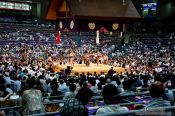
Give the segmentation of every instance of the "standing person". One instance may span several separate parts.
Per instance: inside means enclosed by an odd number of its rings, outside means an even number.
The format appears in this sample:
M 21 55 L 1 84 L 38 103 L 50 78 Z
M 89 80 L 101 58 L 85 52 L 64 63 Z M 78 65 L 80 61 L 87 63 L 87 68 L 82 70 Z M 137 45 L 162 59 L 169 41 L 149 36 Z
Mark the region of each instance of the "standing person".
M 29 89 L 24 91 L 22 97 L 22 106 L 24 107 L 23 114 L 24 116 L 29 115 L 43 113 L 44 111 L 44 106 L 42 100 L 42 94 L 40 90 L 36 89 L 35 90 L 36 84 L 36 82 L 34 78 L 29 78 L 31 79 L 27 80 L 27 85 Z
M 89 66 L 90 64 L 90 53 L 87 51 L 85 55 L 85 62 L 86 66 Z
M 108 72 L 108 76 L 112 77 L 114 73 L 116 73 L 116 71 L 114 71 L 113 67 L 111 67 L 111 68 Z
M 99 62 L 99 59 L 100 57 L 98 53 L 99 52 L 95 53 L 95 61 L 97 64 L 98 66 Z
M 71 74 L 71 67 L 69 66 L 67 66 L 67 69 L 66 67 L 65 72 L 66 76 L 72 75 Z
M 108 56 L 105 54 L 103 58 L 104 58 L 104 64 L 106 64 L 107 66 L 108 62 Z
M 97 65 L 100 63 L 102 63 L 102 58 L 101 60 L 102 56 L 102 55 L 98 50 L 96 54 L 95 53 L 95 58 Z
M 74 64 L 74 60 L 75 54 L 73 50 L 71 50 L 70 53 L 70 64 L 73 68 Z

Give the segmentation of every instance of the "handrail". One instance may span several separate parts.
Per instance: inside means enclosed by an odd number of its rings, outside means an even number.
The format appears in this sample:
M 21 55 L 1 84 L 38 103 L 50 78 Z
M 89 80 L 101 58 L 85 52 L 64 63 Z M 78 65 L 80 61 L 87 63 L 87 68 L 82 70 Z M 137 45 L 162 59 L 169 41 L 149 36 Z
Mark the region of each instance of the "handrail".
M 53 104 L 65 103 L 67 101 L 65 100 L 55 100 L 53 101 L 45 102 L 42 104 L 46 105 Z
M 150 93 L 146 92 L 148 93 L 136 93 L 132 94 L 128 95 L 130 94 L 126 95 L 121 95 L 121 97 L 128 97 L 135 96 L 144 95 L 148 95 Z M 92 99 L 103 99 L 103 97 L 101 96 L 93 96 Z
M 101 115 L 104 116 L 125 116 L 135 114 L 143 114 L 156 113 L 154 112 L 158 113 L 162 111 L 162 112 L 166 113 L 168 111 L 173 111 L 175 110 L 175 106 L 169 106 L 165 107 L 155 108 L 148 110 L 144 110 L 146 109 L 141 110 L 137 110 L 124 112 L 116 113 L 112 113 L 105 115 Z M 130 103 L 121 103 L 120 106 L 125 106 L 137 104 L 144 104 L 144 102 L 132 102 Z M 43 113 L 34 115 L 31 116 L 37 116 L 52 115 L 60 113 L 58 112 L 51 112 L 47 113 Z M 0 110 L 3 110 L 16 109 L 22 108 L 22 106 L 14 106 L 12 107 L 0 108 Z M 45 102 L 44 105 L 59 103 L 63 103 L 66 101 L 64 100 L 56 100 L 58 101 L 49 102 Z
M 53 98 L 64 97 L 66 95 L 61 95 L 57 96 L 51 96 L 43 97 L 43 99 L 48 99 Z
M 148 95 L 150 93 L 134 93 L 136 94 L 126 95 L 121 95 L 121 97 L 126 97 L 135 96 L 144 95 Z M 43 97 L 43 99 L 48 99 L 53 98 L 64 97 L 64 95 L 61 95 L 57 96 L 51 96 Z M 100 95 L 101 96 L 93 96 L 92 99 L 102 99 L 104 98 Z
M 135 110 L 123 112 L 111 113 L 102 115 L 102 114 L 99 116 L 121 116 L 136 115 L 149 115 L 150 114 L 151 116 L 151 113 L 155 115 L 156 112 L 158 116 L 159 115 L 161 114 L 159 113 L 168 113 L 168 111 L 174 111 L 175 110 L 175 106 L 167 106 L 169 107 L 164 107 L 156 108 L 148 110 L 145 109 L 141 110 Z M 54 115 L 60 113 L 58 112 L 51 112 L 47 113 L 44 113 L 32 115 L 28 115 L 31 116 L 42 116 L 49 115 L 47 116 L 51 115 Z
M 60 113 L 58 112 L 48 112 L 46 113 L 36 114 L 28 115 L 31 116 L 49 116 L 50 114 L 50 116 Z
M 171 113 L 167 111 L 174 111 L 175 110 L 175 106 L 168 106 L 166 107 L 153 108 L 148 110 L 144 109 L 140 110 L 134 110 L 126 112 L 111 113 L 102 115 L 100 116 L 121 116 L 136 115 L 146 115 L 144 116 L 149 115 L 154 115 L 159 116 L 161 112 L 161 116 L 162 115 L 165 115 L 163 114 L 162 113 L 165 113 L 166 116 L 166 114 L 170 115 L 167 113 Z
M 67 101 L 65 100 L 56 100 L 54 101 L 49 102 L 51 101 L 48 102 L 44 102 L 43 105 L 55 104 L 64 103 Z M 144 102 L 132 102 L 128 103 L 122 103 L 119 105 L 124 106 L 125 106 L 137 104 L 144 104 Z M 22 108 L 22 106 L 14 106 L 10 107 L 0 108 L 0 110 L 4 110 L 15 109 Z
M 137 104 L 144 104 L 144 102 L 131 102 L 129 103 L 121 103 L 120 106 L 127 106 Z
M 8 107 L 0 108 L 0 110 L 5 110 L 14 109 L 18 109 L 23 107 L 21 106 L 14 106 L 12 107 Z
M 55 104 L 64 103 L 67 101 L 65 100 L 52 100 L 54 101 L 44 102 L 43 105 Z M 144 102 L 131 102 L 127 103 L 123 103 L 119 104 L 121 106 L 125 106 L 137 104 L 144 104 Z M 4 110 L 17 109 L 24 107 L 22 106 L 12 106 L 14 107 L 10 107 L 0 108 L 0 110 Z M 36 116 L 48 115 L 52 115 L 60 112 L 53 112 L 55 113 L 51 113 L 37 114 Z M 63 95 L 59 96 L 42 97 L 45 99 L 54 98 L 58 97 L 62 97 Z M 103 97 L 101 96 L 93 96 L 93 98 L 94 100 L 99 99 L 103 99 Z M 144 93 L 140 94 L 135 94 L 135 96 L 138 95 L 143 95 L 146 93 L 142 94 Z M 114 114 L 109 114 L 112 115 Z M 132 113 L 131 111 L 130 113 Z

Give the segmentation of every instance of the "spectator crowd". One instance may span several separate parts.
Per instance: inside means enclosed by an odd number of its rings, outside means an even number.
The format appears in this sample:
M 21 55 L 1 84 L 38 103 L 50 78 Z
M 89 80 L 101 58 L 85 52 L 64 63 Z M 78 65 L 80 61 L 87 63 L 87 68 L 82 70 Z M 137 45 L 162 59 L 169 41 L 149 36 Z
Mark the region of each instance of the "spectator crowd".
M 0 34 L 1 39 L 7 41 L 1 47 L 0 52 L 1 56 L 0 57 L 0 105 L 3 107 L 5 101 L 9 99 L 19 99 L 22 106 L 22 110 L 18 111 L 21 115 L 29 115 L 43 113 L 47 110 L 43 102 L 52 101 L 57 101 L 61 100 L 65 101 L 64 104 L 59 103 L 58 107 L 60 115 L 88 115 L 90 109 L 87 107 L 92 101 L 96 103 L 92 98 L 95 96 L 101 96 L 103 105 L 101 106 L 96 104 L 93 106 L 98 106 L 94 112 L 97 115 L 112 113 L 129 111 L 132 108 L 120 106 L 124 99 L 128 101 L 135 102 L 137 98 L 132 96 L 136 93 L 147 93 L 150 99 L 140 106 L 135 105 L 133 109 L 149 109 L 174 105 L 174 100 L 173 89 L 175 89 L 175 47 L 173 43 L 174 35 L 170 34 L 166 40 L 166 44 L 159 37 L 155 38 L 156 44 L 148 42 L 143 38 L 151 38 L 146 35 L 142 38 L 139 34 L 131 35 L 139 40 L 133 40 L 118 47 L 118 45 L 111 43 L 106 43 L 104 38 L 100 45 L 96 45 L 93 43 L 94 35 L 90 36 L 82 35 L 82 42 L 81 47 L 77 46 L 75 39 L 63 33 L 61 37 L 65 38 L 58 46 L 55 41 L 56 34 L 55 32 L 52 36 L 53 43 L 41 44 L 37 38 L 39 37 L 43 41 L 49 41 L 45 35 L 49 34 L 45 30 L 42 34 L 42 28 L 38 35 L 31 36 L 24 27 L 23 31 L 14 30 L 11 34 L 6 30 Z M 75 50 L 75 62 L 80 63 L 83 56 L 87 50 L 92 51 L 98 51 L 109 56 L 109 64 L 111 67 L 107 73 L 101 72 L 101 74 L 92 73 L 86 73 L 76 74 L 71 73 L 71 69 L 63 70 L 55 73 L 52 67 L 55 65 L 69 64 L 68 57 L 71 49 Z M 126 72 L 118 73 L 113 70 L 113 67 L 124 67 Z M 8 115 L 9 111 L 0 110 L 0 115 Z M 22 40 L 28 41 L 32 41 L 35 43 L 18 43 Z M 15 41 L 11 42 L 11 40 L 18 40 L 17 44 Z M 20 24 L 20 29 L 22 30 L 22 26 Z M 51 57 L 52 62 L 49 61 Z

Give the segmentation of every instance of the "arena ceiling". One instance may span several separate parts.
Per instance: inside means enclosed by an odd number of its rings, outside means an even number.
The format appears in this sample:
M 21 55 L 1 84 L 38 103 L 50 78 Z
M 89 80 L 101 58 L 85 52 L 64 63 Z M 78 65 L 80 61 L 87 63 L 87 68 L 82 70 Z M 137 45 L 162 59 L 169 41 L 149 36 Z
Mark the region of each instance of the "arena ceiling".
M 125 2 L 122 1 L 124 0 L 52 0 L 49 4 L 45 18 L 47 20 L 54 20 L 61 17 L 67 17 L 71 16 L 72 17 L 76 16 L 81 17 L 96 17 L 115 18 L 140 18 L 140 16 L 136 9 L 131 0 L 125 0 Z
M 122 9 L 123 4 L 122 2 L 123 0 L 81 0 L 0 0 L 3 1 L 20 2 L 24 2 L 40 4 L 39 6 L 41 6 L 40 9 L 41 9 L 39 14 L 41 14 L 40 18 L 47 20 L 55 20 L 60 17 L 80 16 L 89 16 L 108 17 L 115 17 L 113 18 L 120 17 L 131 17 L 131 16 L 135 17 L 139 17 L 140 14 L 142 18 L 141 5 L 147 3 L 152 3 L 152 2 L 156 3 L 161 1 L 162 3 L 166 3 L 171 2 L 172 4 L 171 12 L 172 10 L 175 14 L 175 10 L 172 9 L 175 8 L 175 0 L 126 0 L 124 1 L 129 1 L 131 4 L 126 7 Z M 158 13 L 161 14 L 163 14 L 163 12 Z M 113 1 L 117 2 L 115 3 L 113 3 Z M 79 5 L 79 4 L 83 4 L 84 5 Z M 101 2 L 96 2 L 99 1 Z M 163 11 L 165 10 L 160 10 Z M 111 11 L 110 13 L 108 12 Z M 105 1 L 105 5 L 104 3 Z

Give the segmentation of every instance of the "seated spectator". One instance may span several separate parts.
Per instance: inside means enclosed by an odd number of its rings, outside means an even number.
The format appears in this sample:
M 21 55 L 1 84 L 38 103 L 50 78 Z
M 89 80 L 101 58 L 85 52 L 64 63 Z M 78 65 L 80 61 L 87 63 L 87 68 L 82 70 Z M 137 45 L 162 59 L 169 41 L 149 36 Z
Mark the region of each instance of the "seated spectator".
M 0 85 L 4 85 L 5 83 L 5 79 L 4 79 L 2 74 L 0 72 Z
M 4 79 L 6 84 L 11 84 L 11 83 L 15 81 L 11 80 L 11 78 L 9 76 L 9 72 L 5 72 L 4 75 Z
M 76 86 L 75 84 L 70 84 L 69 87 L 70 92 L 66 92 L 64 98 L 64 99 L 68 99 L 75 98 L 75 94 Z
M 141 80 L 136 76 L 133 80 L 133 84 L 131 85 L 131 89 L 134 91 L 136 91 L 138 87 L 141 87 Z
M 21 90 L 21 84 L 20 77 L 17 77 L 13 80 L 15 80 L 14 83 L 14 90 L 17 92 Z
M 163 99 L 163 94 L 164 96 L 165 90 L 164 85 L 160 82 L 159 81 L 155 81 L 155 82 L 151 84 L 149 88 L 150 94 L 152 98 L 152 99 L 147 105 L 146 103 L 145 109 L 148 109 L 160 107 L 171 106 L 170 102 L 166 100 Z
M 117 87 L 118 86 L 117 82 L 118 84 L 119 80 L 117 76 L 116 75 L 112 77 L 111 78 L 111 84 L 115 85 Z
M 4 101 L 9 98 L 12 94 L 9 94 L 7 95 L 3 98 L 4 97 L 0 98 L 0 107 Z M 2 110 L 0 110 L 0 116 L 5 116 L 5 112 Z M 1 94 L 1 90 L 0 92 Z
M 171 104 L 174 105 L 174 99 L 173 90 L 171 89 L 167 89 L 165 93 L 165 96 L 162 98 L 166 98 L 169 102 L 170 101 Z
M 146 88 L 150 85 L 150 81 L 148 76 L 145 75 L 145 77 L 144 75 L 142 81 L 141 79 L 142 88 Z
M 93 95 L 93 93 L 90 89 L 86 87 L 87 88 L 81 88 L 78 92 L 75 98 L 76 99 L 70 99 L 66 101 L 64 105 L 61 109 L 60 112 L 61 116 L 88 116 L 88 110 L 85 106 L 90 100 Z
M 106 105 L 107 106 L 104 106 L 98 109 L 96 113 L 96 115 L 101 115 L 105 114 L 107 115 L 109 113 L 122 112 L 127 111 L 129 110 L 125 107 L 120 107 L 122 106 L 118 105 L 120 97 L 118 91 L 117 87 L 116 86 L 112 84 L 107 84 L 109 85 L 104 86 L 102 93 L 103 99 L 104 97 L 104 101 Z
M 62 95 L 64 94 L 62 92 L 58 90 L 59 86 L 58 87 L 58 83 L 54 82 L 52 82 L 51 85 L 52 92 L 51 92 L 50 96 L 60 96 L 55 98 L 50 98 L 50 100 L 59 100 L 63 98 Z
M 132 95 L 135 93 L 129 89 L 131 89 L 131 84 L 129 80 L 125 81 L 123 83 L 123 87 L 124 91 L 119 95 L 125 96 Z
M 96 83 L 95 78 L 94 80 L 93 78 L 89 80 L 90 86 L 91 84 L 90 89 L 95 93 L 97 93 L 98 87 L 97 88 Z
M 102 90 L 103 86 L 105 85 L 106 81 L 104 77 L 100 77 L 99 81 L 101 81 L 96 85 L 98 86 L 98 90 Z
M 5 88 L 6 93 L 11 94 L 13 93 L 13 90 L 11 88 L 11 84 L 8 84 L 5 86 L 6 90 Z
M 23 111 L 23 115 L 30 115 L 35 114 L 42 113 L 44 112 L 44 108 L 42 100 L 42 94 L 40 90 L 35 89 L 36 84 L 35 83 L 35 79 L 33 78 L 29 78 L 31 79 L 27 80 L 27 84 L 29 89 L 24 91 L 22 97 L 22 105 L 24 109 Z
M 63 82 L 65 81 L 61 79 L 59 82 L 60 82 L 60 86 L 59 87 L 61 92 L 65 93 L 64 94 L 69 91 L 69 89 L 65 82 Z
M 50 81 L 52 80 L 47 79 L 43 84 L 43 89 L 45 93 L 50 93 L 51 92 Z

